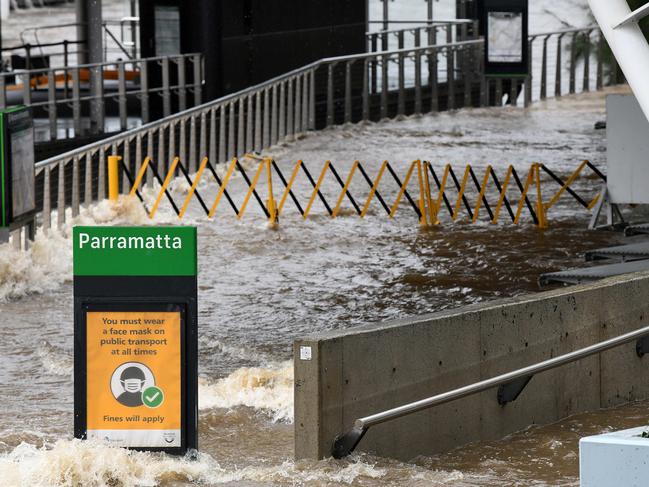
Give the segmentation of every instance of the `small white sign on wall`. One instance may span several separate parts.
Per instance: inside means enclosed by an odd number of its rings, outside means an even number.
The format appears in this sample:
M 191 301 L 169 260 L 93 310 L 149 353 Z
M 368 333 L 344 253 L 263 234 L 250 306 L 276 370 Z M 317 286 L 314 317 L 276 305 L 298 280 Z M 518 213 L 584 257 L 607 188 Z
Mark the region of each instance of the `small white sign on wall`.
M 313 360 L 312 359 L 312 347 L 308 346 L 300 346 L 300 360 L 307 361 Z

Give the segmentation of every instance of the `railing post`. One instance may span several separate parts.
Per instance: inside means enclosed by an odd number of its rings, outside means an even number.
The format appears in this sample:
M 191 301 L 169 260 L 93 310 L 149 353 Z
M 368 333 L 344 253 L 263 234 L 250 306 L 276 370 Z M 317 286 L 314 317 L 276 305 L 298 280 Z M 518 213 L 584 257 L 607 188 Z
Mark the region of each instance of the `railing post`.
M 597 75 L 596 86 L 597 90 L 601 90 L 603 86 L 603 61 L 604 43 L 605 41 L 601 32 L 602 31 L 597 31 L 599 32 L 597 52 Z
M 315 130 L 316 105 L 315 104 L 315 69 L 312 69 L 309 75 L 310 82 L 309 85 L 309 107 L 310 105 L 309 114 L 309 130 Z
M 282 81 L 280 85 L 279 102 L 279 115 L 278 136 L 280 140 L 285 139 L 286 135 L 286 81 Z
M 464 88 L 464 106 L 469 108 L 472 104 L 472 75 L 471 75 L 473 59 L 472 50 L 469 48 L 464 48 L 462 54 L 463 66 Z
M 44 178 L 43 201 L 43 210 L 42 214 L 43 226 L 45 230 L 49 230 L 51 227 L 51 173 L 50 166 L 46 166 L 44 169 Z
M 236 155 L 238 156 L 243 155 L 245 151 L 245 133 L 244 129 L 245 125 L 245 106 L 243 98 L 239 98 L 238 103 L 238 120 L 237 141 L 236 148 L 237 146 Z
M 287 100 L 286 109 L 286 134 L 292 141 L 292 137 L 295 132 L 293 121 L 293 78 L 288 80 L 288 88 L 286 94 L 286 102 Z
M 262 148 L 261 120 L 262 105 L 261 92 L 257 92 L 255 99 L 255 127 L 254 131 L 255 135 L 255 142 L 254 147 L 257 152 L 261 152 Z
M 28 106 L 31 105 L 31 86 L 29 73 L 25 73 L 19 76 L 22 78 L 23 88 L 23 104 Z
M 590 43 L 591 37 L 591 31 L 589 30 L 584 33 L 585 42 L 584 43 L 584 62 L 583 85 L 582 87 L 584 92 L 590 91 L 590 53 L 591 47 Z
M 422 113 L 422 108 L 421 71 L 421 51 L 417 50 L 415 53 L 415 100 L 414 113 L 418 115 Z
M 192 115 L 190 118 L 190 130 L 189 145 L 188 166 L 187 166 L 190 173 L 195 173 L 197 169 L 197 131 L 196 116 Z M 171 164 L 171 161 L 168 162 Z
M 93 170 L 92 157 L 92 153 L 88 152 L 85 156 L 85 167 L 84 190 L 84 203 L 85 207 L 89 207 L 93 200 L 92 182 Z M 49 191 L 49 184 L 47 188 Z
M 549 36 L 545 36 L 543 40 L 542 57 L 541 75 L 540 98 L 541 100 L 545 100 L 547 97 L 547 45 Z
M 570 64 L 570 71 L 569 94 L 575 94 L 576 76 L 576 43 L 577 33 L 573 33 L 571 41 Z
M 518 104 L 518 79 L 513 77 L 510 81 L 510 86 L 509 101 L 511 105 L 511 106 L 516 107 Z
M 294 95 L 295 99 L 294 110 L 294 133 L 301 133 L 301 77 L 297 76 L 295 79 L 295 84 Z
M 302 105 L 301 128 L 301 132 L 305 132 L 309 129 L 308 123 L 309 95 L 309 77 L 308 73 L 302 74 Z
M 48 81 L 48 113 L 50 136 L 50 140 L 57 140 L 57 115 L 56 92 L 56 86 L 55 71 L 50 69 L 47 73 Z
M 254 118 L 253 101 L 254 95 L 252 94 L 247 96 L 247 105 L 246 128 L 246 152 L 252 152 L 254 149 L 254 141 L 253 128 Z M 276 137 L 276 130 L 273 131 L 275 132 L 271 134 L 271 141 L 274 145 L 277 142 Z M 276 129 L 275 125 L 276 121 L 276 112 L 275 115 L 275 122 L 273 122 L 272 128 Z M 273 109 L 276 110 L 275 101 L 277 100 L 273 100 Z
M 400 52 L 397 57 L 398 69 L 398 100 L 397 115 L 405 115 L 405 61 L 404 54 Z
M 277 89 L 278 85 L 274 84 L 271 89 L 272 89 L 271 104 L 271 144 L 273 145 L 278 142 L 278 91 Z
M 455 49 L 452 47 L 446 47 L 447 57 L 447 107 L 449 110 L 455 108 L 455 81 L 454 77 L 455 75 L 454 71 L 455 61 Z
M 170 83 L 169 60 L 168 56 L 162 59 L 162 90 L 163 112 L 163 117 L 168 117 L 171 113 L 171 102 Z
M 351 62 L 345 62 L 345 91 L 344 114 L 344 123 L 351 123 L 352 119 L 352 111 L 351 88 Z
M 223 163 L 228 159 L 228 155 L 226 151 L 227 146 L 226 143 L 226 133 L 227 119 L 226 106 L 228 106 L 224 104 L 220 106 L 219 115 L 219 156 L 218 163 Z M 261 138 L 260 129 L 256 132 L 258 139 L 258 146 L 257 150 L 261 152 Z M 258 103 L 257 108 L 257 112 L 260 117 L 260 108 Z M 258 100 L 261 98 L 258 92 Z
M 97 199 L 100 201 L 105 198 L 106 190 L 106 165 L 105 150 L 103 146 L 99 150 L 98 175 L 98 190 Z
M 203 81 L 202 68 L 202 59 L 200 54 L 193 55 L 193 80 L 194 102 L 194 106 L 199 106 L 202 102 L 202 85 Z
M 72 185 L 72 196 L 71 200 L 72 206 L 72 217 L 74 218 L 78 216 L 80 211 L 80 196 L 79 163 L 79 157 L 75 157 L 73 160 Z
M 230 100 L 229 107 L 228 134 L 228 138 L 227 145 L 228 149 L 227 154 L 227 160 L 230 160 L 238 155 L 236 153 L 235 140 L 235 125 L 236 127 L 235 102 Z M 267 142 L 264 136 L 263 143 L 263 148 L 267 147 Z M 265 126 L 264 129 L 265 132 Z
M 438 55 L 439 51 L 437 47 L 432 47 L 432 53 L 428 55 L 429 73 L 429 85 L 431 96 L 430 112 L 437 112 L 439 108 L 439 98 Z
M 102 66 L 95 66 L 90 68 L 91 88 L 91 94 L 92 98 L 91 103 L 91 132 L 96 134 L 104 132 L 104 123 L 105 115 L 104 106 L 103 71 Z
M 363 72 L 362 111 L 362 117 L 363 121 L 367 121 L 369 118 L 369 79 L 368 81 L 369 73 L 369 63 L 367 57 L 363 62 Z M 374 63 L 374 61 L 371 62 Z
M 149 102 L 148 79 L 148 68 L 147 63 L 144 59 L 140 66 L 140 86 L 141 92 L 139 98 L 140 98 L 142 123 L 145 124 L 150 121 Z
M 559 34 L 557 38 L 556 64 L 555 73 L 555 97 L 561 97 L 562 93 L 562 46 L 562 41 L 564 34 Z
M 269 128 L 270 112 L 270 99 L 269 90 L 265 88 L 264 93 L 264 98 L 263 121 L 263 147 L 266 148 L 270 146 L 270 132 Z
M 65 223 L 66 218 L 65 211 L 65 160 L 58 162 L 58 177 L 57 200 L 57 228 L 61 229 Z
M 212 108 L 210 111 L 209 138 L 209 162 L 214 165 L 220 162 L 217 158 L 217 151 L 216 118 L 216 108 Z M 252 136 L 251 138 L 251 144 L 252 142 Z M 252 95 L 250 99 L 252 100 Z
M 528 74 L 525 80 L 524 95 L 524 107 L 530 107 L 532 100 L 532 94 L 533 74 L 532 70 L 533 66 L 532 58 L 533 54 L 533 43 L 536 38 L 532 36 L 529 41 L 528 48 Z
M 126 89 L 125 70 L 125 66 L 123 62 L 119 62 L 118 65 L 118 101 L 119 109 L 120 127 L 122 131 L 127 130 L 127 110 Z
M 378 77 L 378 56 L 373 56 L 371 63 L 371 93 L 377 93 L 378 85 L 377 81 Z M 377 52 L 375 44 L 372 52 Z
M 388 114 L 388 71 L 389 55 L 384 54 L 382 55 L 381 70 L 382 74 L 381 91 L 380 100 L 381 108 L 380 106 L 381 119 L 387 118 Z
M 198 158 L 196 159 L 196 163 L 204 158 L 208 156 L 208 150 L 207 146 L 208 142 L 207 115 L 205 111 L 202 111 L 200 115 L 200 126 L 199 143 L 199 147 Z M 251 138 L 246 138 L 247 143 L 250 143 Z M 170 131 L 172 128 L 172 124 L 170 124 Z
M 326 126 L 330 126 L 334 124 L 334 119 L 333 80 L 333 69 L 334 65 L 330 63 L 327 66 L 327 105 Z
M 185 57 L 181 55 L 177 58 L 176 63 L 177 67 L 178 89 L 178 107 L 179 111 L 183 111 L 187 108 L 186 95 L 186 74 Z

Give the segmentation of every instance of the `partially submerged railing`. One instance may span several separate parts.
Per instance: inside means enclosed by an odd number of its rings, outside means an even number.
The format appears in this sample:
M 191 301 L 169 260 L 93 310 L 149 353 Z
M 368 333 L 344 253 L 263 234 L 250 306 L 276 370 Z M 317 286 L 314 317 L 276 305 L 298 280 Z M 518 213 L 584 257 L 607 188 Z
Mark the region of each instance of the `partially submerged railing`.
M 106 156 L 112 154 L 122 156 L 125 164 L 135 173 L 146 156 L 154 161 L 160 174 L 165 174 L 176 155 L 186 164 L 189 172 L 195 172 L 204 156 L 217 165 L 252 151 L 260 152 L 304 132 L 333 125 L 416 114 L 454 108 L 501 105 L 504 92 L 510 93 L 511 104 L 515 105 L 521 96 L 528 105 L 532 101 L 536 80 L 545 79 L 549 83 L 548 54 L 532 65 L 541 68 L 525 80 L 486 79 L 482 74 L 483 40 L 463 42 L 323 59 L 252 87 L 104 140 L 37 163 L 37 203 L 43 210 L 42 225 L 49 229 L 51 209 L 57 209 L 57 225 L 62 225 L 66 220 L 65 208 L 71 208 L 73 217 L 78 214 L 80 205 L 103 199 L 106 194 Z M 590 89 L 615 82 L 615 77 L 603 75 L 603 58 L 580 62 L 576 51 L 568 63 L 558 63 L 577 79 L 580 66 L 587 83 L 575 88 Z M 550 39 L 586 35 L 590 38 L 598 30 L 589 28 L 572 31 L 543 34 Z M 592 67 L 602 73 L 601 82 L 593 84 Z M 533 41 L 532 53 L 536 53 L 538 42 Z
M 649 334 L 649 327 L 644 327 L 639 329 L 602 342 L 507 373 L 485 380 L 395 408 L 357 419 L 352 429 L 337 437 L 333 443 L 331 453 L 333 457 L 338 459 L 348 456 L 358 445 L 369 428 L 407 415 L 466 397 L 497 387 L 499 388 L 496 398 L 501 405 L 514 401 L 533 377 L 535 375 L 611 349 L 636 340 L 636 349 L 641 357 L 646 348 L 643 343 Z
M 50 140 L 58 139 L 59 123 L 61 118 L 71 119 L 75 137 L 83 134 L 87 129 L 82 122 L 84 111 L 89 112 L 90 133 L 103 133 L 108 108 L 119 119 L 119 130 L 126 130 L 128 115 L 135 116 L 145 123 L 151 120 L 151 107 L 154 102 L 161 102 L 162 116 L 169 116 L 173 110 L 184 111 L 188 106 L 201 104 L 203 78 L 202 67 L 202 56 L 198 54 L 184 54 L 173 56 L 158 57 L 101 63 L 27 70 L 0 74 L 0 108 L 16 105 L 26 105 L 46 116 L 49 122 Z
M 384 30 L 367 33 L 368 47 L 369 52 L 387 51 L 393 48 L 402 49 L 406 47 L 418 47 L 436 45 L 441 40 L 447 43 L 451 43 L 455 40 L 460 41 L 469 40 L 468 33 L 468 28 L 471 27 L 473 32 L 478 32 L 478 22 L 467 19 L 455 19 L 450 20 L 427 22 L 420 22 L 426 25 L 419 25 L 412 27 Z

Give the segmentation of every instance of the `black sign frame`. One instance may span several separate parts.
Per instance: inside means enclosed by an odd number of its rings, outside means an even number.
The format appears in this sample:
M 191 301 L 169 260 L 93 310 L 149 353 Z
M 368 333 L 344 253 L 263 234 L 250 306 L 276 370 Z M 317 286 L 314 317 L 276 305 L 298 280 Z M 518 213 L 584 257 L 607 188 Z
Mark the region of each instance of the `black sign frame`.
M 197 285 L 196 276 L 179 277 L 153 276 L 80 276 L 74 275 L 74 379 L 75 383 L 74 400 L 74 438 L 87 439 L 87 405 L 86 382 L 87 378 L 86 313 L 90 311 L 162 311 L 178 309 L 181 313 L 181 447 L 126 447 L 138 451 L 160 451 L 175 455 L 184 455 L 191 450 L 198 450 L 198 337 L 197 314 Z
M 481 25 L 481 30 L 484 36 L 484 71 L 486 76 L 491 77 L 504 77 L 508 78 L 525 77 L 529 76 L 529 58 L 530 54 L 529 50 L 530 46 L 528 36 L 528 21 L 529 17 L 528 8 L 528 0 L 482 0 L 480 21 Z M 490 14 L 496 12 L 501 13 L 520 14 L 522 18 L 521 62 L 514 62 L 491 61 L 489 57 L 489 20 Z
M 12 134 L 19 128 L 26 126 L 33 131 L 33 122 L 32 113 L 30 108 L 22 106 L 0 111 L 0 182 L 0 198 L 0 228 L 7 228 L 12 229 L 20 227 L 33 221 L 37 211 L 35 200 L 33 208 L 18 215 L 14 216 L 13 194 L 14 190 L 12 183 L 13 175 L 12 145 L 13 143 Z M 31 191 L 35 199 L 35 169 L 34 146 L 31 147 L 32 175 L 31 182 L 32 186 Z M 12 121 L 16 116 L 20 116 L 27 112 L 26 120 Z

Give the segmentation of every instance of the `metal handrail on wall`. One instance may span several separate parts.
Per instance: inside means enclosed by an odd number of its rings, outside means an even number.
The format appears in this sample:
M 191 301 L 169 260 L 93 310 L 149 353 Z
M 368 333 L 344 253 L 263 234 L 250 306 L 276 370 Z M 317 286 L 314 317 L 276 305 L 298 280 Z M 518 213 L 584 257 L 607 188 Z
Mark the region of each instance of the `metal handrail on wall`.
M 533 375 L 556 368 L 561 366 L 648 336 L 649 330 L 648 326 L 590 346 L 485 380 L 424 399 L 388 410 L 357 419 L 354 424 L 353 428 L 336 438 L 332 447 L 332 457 L 339 459 L 349 455 L 357 446 L 369 428 L 395 419 L 488 390 L 497 387 L 513 386 L 515 391 L 510 401 L 503 401 L 501 390 L 497 398 L 501 404 L 514 400 L 531 379 Z
M 189 171 L 194 173 L 204 156 L 214 163 L 224 163 L 251 151 L 259 152 L 285 140 L 292 140 L 299 134 L 333 125 L 395 117 L 461 107 L 501 105 L 505 79 L 484 79 L 482 65 L 484 44 L 481 39 L 463 42 L 323 59 L 246 89 L 89 145 L 37 163 L 37 202 L 42 211 L 40 222 L 46 230 L 51 226 L 51 209 L 56 209 L 58 227 L 66 221 L 65 209 L 71 207 L 72 215 L 76 216 L 82 203 L 87 205 L 106 196 L 106 156 L 119 154 L 132 173 L 136 173 L 146 155 L 156 162 L 160 174 L 165 173 L 176 156 L 186 163 Z M 511 84 L 511 104 L 516 105 L 520 83 L 525 82 L 525 105 L 533 100 L 532 82 L 541 77 L 536 69 L 526 80 L 516 79 Z M 547 79 L 548 61 L 545 55 L 540 63 L 532 63 Z M 611 75 L 597 83 L 597 87 L 616 81 Z M 578 64 L 576 55 L 568 70 L 576 74 Z M 584 78 L 590 80 L 585 89 L 593 89 L 589 74 L 585 73 Z M 577 32 L 599 32 L 590 27 Z M 560 36 L 569 34 L 558 32 L 545 35 Z M 127 187 L 128 183 L 124 175 L 121 186 Z M 603 61 L 598 57 L 598 72 Z

